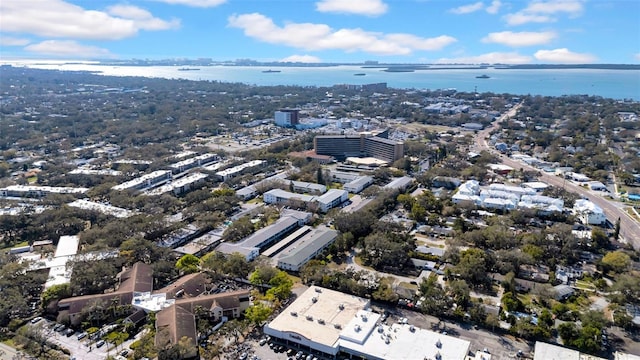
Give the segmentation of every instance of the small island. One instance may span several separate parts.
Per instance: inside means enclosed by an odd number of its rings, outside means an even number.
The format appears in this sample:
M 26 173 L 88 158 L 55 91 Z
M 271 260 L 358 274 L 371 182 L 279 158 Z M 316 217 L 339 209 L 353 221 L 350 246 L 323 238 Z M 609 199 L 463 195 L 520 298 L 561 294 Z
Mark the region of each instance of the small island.
M 367 74 L 363 73 L 355 73 L 354 76 L 364 76 Z
M 271 69 L 262 71 L 264 73 L 279 73 L 282 71 L 278 70 L 272 70 Z
M 197 71 L 201 69 L 197 68 L 189 68 L 185 67 L 183 68 L 179 68 L 178 71 Z
M 481 79 L 488 79 L 491 77 L 485 74 L 482 75 L 476 76 L 476 78 Z

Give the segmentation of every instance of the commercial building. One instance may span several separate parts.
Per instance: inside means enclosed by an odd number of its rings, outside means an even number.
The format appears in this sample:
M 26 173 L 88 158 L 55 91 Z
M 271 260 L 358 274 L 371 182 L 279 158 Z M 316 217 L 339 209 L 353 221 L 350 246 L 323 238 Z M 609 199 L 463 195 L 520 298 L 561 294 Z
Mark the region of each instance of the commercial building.
M 537 195 L 536 190 L 531 187 L 523 187 L 494 183 L 489 185 L 489 187 L 481 188 L 478 182 L 474 180 L 470 180 L 460 185 L 456 194 L 453 195 L 452 199 L 455 204 L 463 204 L 474 205 L 489 209 L 505 210 L 522 209 L 532 209 L 548 213 L 563 211 L 564 201 L 560 199 Z
M 153 172 L 131 180 L 121 184 L 117 185 L 112 188 L 114 190 L 126 190 L 131 189 L 138 190 L 142 190 L 153 187 L 168 181 L 172 179 L 172 172 L 168 170 L 158 170 Z
M 537 341 L 535 344 L 534 353 L 534 360 L 605 360 L 605 359 L 595 356 L 582 353 L 580 351 L 567 348 L 557 345 Z
M 319 135 L 314 138 L 314 147 L 316 154 L 332 156 L 342 161 L 348 157 L 365 157 L 370 156 L 391 163 L 404 157 L 404 143 L 396 141 L 390 140 L 382 136 L 374 136 L 370 133 L 362 133 L 358 135 Z
M 323 227 L 319 227 L 308 232 L 300 238 L 291 246 L 281 252 L 277 262 L 277 267 L 282 269 L 298 272 L 301 267 L 320 253 L 334 242 L 338 235 L 338 231 Z
M 417 360 L 432 359 L 465 360 L 471 343 L 453 337 L 418 328 L 409 324 L 377 325 L 380 315 L 369 310 L 370 300 L 315 286 L 312 286 L 303 293 L 284 311 L 264 327 L 264 332 L 277 340 L 302 351 L 327 358 L 348 358 L 352 356 L 369 359 L 390 359 Z
M 299 109 L 282 109 L 274 112 L 275 125 L 283 127 L 295 127 L 299 122 Z
M 75 187 L 63 187 L 41 186 L 11 185 L 0 189 L 0 197 L 15 197 L 38 198 L 44 197 L 49 194 L 83 194 L 87 192 L 89 188 Z

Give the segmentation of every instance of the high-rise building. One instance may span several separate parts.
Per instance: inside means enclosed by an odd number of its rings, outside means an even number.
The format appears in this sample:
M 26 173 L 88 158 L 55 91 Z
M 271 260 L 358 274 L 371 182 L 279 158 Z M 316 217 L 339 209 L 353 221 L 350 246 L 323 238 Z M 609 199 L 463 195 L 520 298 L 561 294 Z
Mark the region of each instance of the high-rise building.
M 369 133 L 362 133 L 359 135 L 319 135 L 314 138 L 314 148 L 317 155 L 327 155 L 335 157 L 336 159 L 343 160 L 348 157 L 355 157 L 370 156 L 391 163 L 404 157 L 404 144 L 401 142 L 390 140 L 384 137 L 374 136 Z M 383 132 L 383 136 L 387 134 Z
M 282 109 L 275 112 L 274 116 L 275 120 L 275 125 L 283 127 L 293 127 L 299 123 L 299 109 Z

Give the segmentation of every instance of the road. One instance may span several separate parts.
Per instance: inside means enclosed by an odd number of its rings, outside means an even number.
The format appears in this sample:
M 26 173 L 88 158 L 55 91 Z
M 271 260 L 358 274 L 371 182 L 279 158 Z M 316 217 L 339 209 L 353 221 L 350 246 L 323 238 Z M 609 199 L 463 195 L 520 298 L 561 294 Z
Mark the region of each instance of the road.
M 620 241 L 628 243 L 636 250 L 640 250 L 640 223 L 633 218 L 622 208 L 618 204 L 611 201 L 570 181 L 552 174 L 545 173 L 536 168 L 529 165 L 509 158 L 505 155 L 498 152 L 490 146 L 487 140 L 491 131 L 498 128 L 498 124 L 505 119 L 515 116 L 521 104 L 518 104 L 500 117 L 489 127 L 477 133 L 475 140 L 475 144 L 478 150 L 486 150 L 498 155 L 502 163 L 517 169 L 521 168 L 527 170 L 535 171 L 541 174 L 539 180 L 556 187 L 563 187 L 567 190 L 578 194 L 584 198 L 588 199 L 601 208 L 602 208 L 607 218 L 614 224 L 620 218 Z

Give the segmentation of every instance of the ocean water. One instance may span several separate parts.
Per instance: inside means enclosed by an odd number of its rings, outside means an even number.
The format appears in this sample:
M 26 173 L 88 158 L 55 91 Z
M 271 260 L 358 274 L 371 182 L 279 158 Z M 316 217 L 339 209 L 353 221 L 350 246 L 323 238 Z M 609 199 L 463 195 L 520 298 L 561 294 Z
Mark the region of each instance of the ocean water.
M 230 82 L 237 82 L 255 85 L 331 86 L 338 84 L 362 84 L 386 82 L 389 87 L 408 89 L 428 89 L 432 90 L 451 88 L 467 92 L 475 91 L 479 92 L 508 93 L 516 95 L 533 95 L 556 96 L 582 94 L 599 96 L 616 99 L 632 99 L 640 102 L 640 70 L 559 69 L 461 69 L 417 70 L 413 72 L 385 72 L 378 68 L 363 68 L 359 66 L 299 67 L 277 67 L 278 73 L 263 73 L 269 67 L 247 66 L 198 66 L 194 71 L 180 71 L 181 66 L 111 66 L 95 64 L 28 64 L 29 67 L 46 69 L 91 71 L 110 76 L 135 76 Z M 484 74 L 489 75 L 489 79 L 479 79 L 475 77 Z M 356 73 L 364 73 L 364 76 L 355 76 Z

